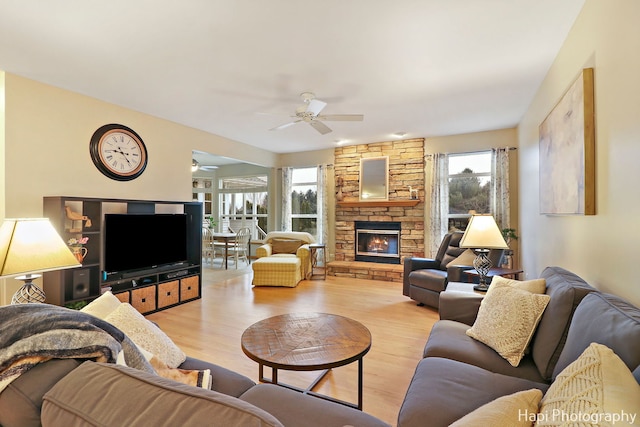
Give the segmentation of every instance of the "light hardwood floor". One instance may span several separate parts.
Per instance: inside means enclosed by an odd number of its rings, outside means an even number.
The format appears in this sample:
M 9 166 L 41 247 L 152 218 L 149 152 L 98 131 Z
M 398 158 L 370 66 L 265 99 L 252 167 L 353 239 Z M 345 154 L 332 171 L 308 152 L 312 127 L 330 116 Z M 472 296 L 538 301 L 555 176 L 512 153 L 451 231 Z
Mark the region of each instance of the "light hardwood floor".
M 395 426 L 400 407 L 432 325 L 439 318 L 436 310 L 419 306 L 402 294 L 402 285 L 398 283 L 330 277 L 325 280 L 304 280 L 295 288 L 265 287 L 251 287 L 251 268 L 235 271 L 232 266 L 229 271 L 207 268 L 203 269 L 202 299 L 146 316 L 156 322 L 188 355 L 215 363 L 245 375 L 257 382 L 258 366 L 243 353 L 240 346 L 241 335 L 248 326 L 267 317 L 294 312 L 326 312 L 350 317 L 364 324 L 372 333 L 372 348 L 364 358 L 364 385 L 363 410 Z M 357 363 L 332 370 L 315 390 L 349 402 L 357 402 Z M 297 372 L 279 371 L 280 381 L 306 388 L 315 378 L 318 372 Z

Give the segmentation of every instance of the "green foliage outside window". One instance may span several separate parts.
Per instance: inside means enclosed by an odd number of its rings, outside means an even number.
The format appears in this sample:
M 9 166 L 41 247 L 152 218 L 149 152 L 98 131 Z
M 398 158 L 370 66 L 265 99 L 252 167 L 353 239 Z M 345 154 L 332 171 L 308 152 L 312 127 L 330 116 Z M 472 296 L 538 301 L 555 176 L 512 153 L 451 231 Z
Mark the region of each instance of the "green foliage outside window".
M 310 189 L 304 192 L 293 191 L 291 196 L 292 204 L 292 214 L 297 215 L 317 215 L 317 191 L 315 191 Z M 292 218 L 292 231 L 303 231 L 315 235 L 317 231 L 317 217 L 312 217 L 308 218 L 302 217 Z
M 449 214 L 467 214 L 471 209 L 479 213 L 490 213 L 490 181 L 483 183 L 481 179 L 472 175 L 473 171 L 467 168 L 462 171 L 462 174 L 449 180 Z M 469 174 L 469 176 L 464 176 L 464 174 Z

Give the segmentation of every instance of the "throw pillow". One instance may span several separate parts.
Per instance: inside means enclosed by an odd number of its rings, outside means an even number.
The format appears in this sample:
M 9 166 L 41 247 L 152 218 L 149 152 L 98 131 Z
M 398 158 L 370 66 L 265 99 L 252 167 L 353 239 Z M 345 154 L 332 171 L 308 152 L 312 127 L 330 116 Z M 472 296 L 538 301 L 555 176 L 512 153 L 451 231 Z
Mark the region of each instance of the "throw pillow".
M 106 317 L 104 320 L 114 325 L 127 335 L 135 344 L 156 356 L 163 362 L 172 368 L 178 367 L 186 358 L 186 354 L 179 348 L 175 344 L 167 335 L 154 324 L 147 319 L 128 303 L 121 303 L 119 307 Z
M 453 260 L 447 264 L 447 268 L 457 265 L 464 266 L 473 266 L 473 262 L 476 257 L 475 253 L 470 249 L 466 249 L 463 253 Z
M 542 391 L 535 389 L 531 389 L 498 398 L 480 407 L 451 424 L 450 427 L 471 427 L 480 426 L 503 427 L 531 427 L 536 418 L 539 403 L 542 397 Z
M 524 354 L 526 348 L 534 333 L 540 319 L 550 299 L 548 295 L 535 294 L 521 289 L 514 288 L 506 283 L 491 284 L 492 292 L 487 294 L 481 304 L 476 320 L 471 328 L 466 331 L 467 335 L 487 345 L 496 351 L 514 367 L 518 366 Z
M 111 291 L 107 291 L 84 307 L 79 311 L 86 313 L 103 320 L 111 313 L 115 310 L 120 306 L 121 302 L 118 298 L 113 295 Z
M 275 254 L 283 253 L 288 254 L 295 254 L 297 250 L 303 243 L 301 240 L 281 239 L 272 239 L 271 243 L 272 245 L 272 253 Z
M 627 366 L 612 350 L 602 344 L 592 343 L 577 359 L 560 372 L 543 397 L 536 426 L 593 425 L 606 425 L 625 426 L 638 425 L 640 413 L 640 386 Z
M 505 284 L 514 288 L 521 289 L 532 293 L 539 294 L 544 294 L 546 291 L 546 280 L 542 278 L 538 279 L 529 280 L 523 281 L 512 279 L 508 279 L 501 276 L 495 276 L 492 278 L 491 285 L 486 294 L 490 293 L 494 286 L 493 285 L 501 284 Z

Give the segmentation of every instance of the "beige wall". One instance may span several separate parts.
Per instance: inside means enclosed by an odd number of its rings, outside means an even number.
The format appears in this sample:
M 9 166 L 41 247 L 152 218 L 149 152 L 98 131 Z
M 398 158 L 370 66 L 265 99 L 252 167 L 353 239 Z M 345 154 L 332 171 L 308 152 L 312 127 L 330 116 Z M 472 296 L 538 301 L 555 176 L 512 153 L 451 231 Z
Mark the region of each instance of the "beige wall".
M 190 167 L 193 148 L 254 163 L 259 160 L 263 165 L 275 164 L 277 156 L 269 152 L 104 102 L 7 73 L 6 78 L 6 172 L 7 180 L 5 200 L 7 217 L 42 215 L 42 196 L 66 195 L 114 198 L 173 200 L 191 200 L 191 174 Z M 96 129 L 107 123 L 120 123 L 133 128 L 143 139 L 147 147 L 149 162 L 146 170 L 139 178 L 128 182 L 118 182 L 105 177 L 95 168 L 89 154 L 89 140 Z
M 445 153 L 450 154 L 489 150 L 493 148 L 517 147 L 517 132 L 515 128 L 506 129 L 449 136 L 427 138 L 425 142 L 425 151 L 426 155 L 437 153 Z M 518 197 L 518 150 L 512 150 L 509 155 L 510 159 L 510 192 L 511 208 L 510 212 L 511 228 L 516 228 L 519 235 Z M 430 224 L 430 213 L 431 206 L 430 197 L 425 197 L 425 230 L 429 230 Z M 426 161 L 425 189 L 431 188 L 431 172 L 432 162 Z M 509 244 L 515 251 L 515 264 L 520 265 L 518 261 L 520 253 L 517 240 Z M 425 248 L 429 248 L 428 233 L 425 235 Z
M 0 95 L 5 94 L 0 119 L 0 161 L 2 173 L 0 179 L 0 221 L 6 217 L 41 217 L 43 196 L 65 195 L 154 200 L 191 200 L 191 172 L 190 167 L 193 149 L 210 152 L 252 163 L 273 167 L 278 162 L 276 154 L 217 136 L 61 89 L 46 85 L 8 73 L 1 73 L 0 78 Z M 132 128 L 141 135 L 147 147 L 149 162 L 146 170 L 139 178 L 129 182 L 118 182 L 105 177 L 94 166 L 89 153 L 89 143 L 91 136 L 96 129 L 107 123 L 120 123 Z M 5 279 L 6 289 L 0 295 L 0 304 L 8 302 L 7 295 L 11 296 L 21 283 L 13 279 Z
M 637 258 L 638 253 L 640 198 L 638 187 L 640 180 L 640 100 L 640 26 L 637 22 L 640 12 L 640 0 L 588 0 L 518 128 L 520 169 L 520 220 L 521 236 L 520 241 L 524 266 L 529 277 L 537 276 L 546 265 L 558 265 L 575 272 L 600 289 L 624 297 L 636 305 L 640 305 Z M 538 155 L 538 126 L 582 69 L 594 66 L 595 84 L 596 146 L 596 216 L 548 216 L 539 214 Z
M 6 178 L 5 157 L 5 73 L 0 70 L 0 166 L 0 222 L 5 216 L 5 186 Z M 11 297 L 17 287 L 11 286 L 6 283 L 12 279 L 0 279 L 0 305 L 8 303 Z

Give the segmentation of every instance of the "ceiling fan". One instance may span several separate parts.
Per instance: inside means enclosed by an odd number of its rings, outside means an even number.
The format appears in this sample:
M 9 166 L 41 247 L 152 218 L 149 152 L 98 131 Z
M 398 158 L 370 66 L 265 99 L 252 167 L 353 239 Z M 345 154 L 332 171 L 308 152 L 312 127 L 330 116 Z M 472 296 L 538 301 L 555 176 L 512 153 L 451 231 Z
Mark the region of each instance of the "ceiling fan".
M 320 112 L 326 107 L 327 103 L 315 98 L 315 94 L 311 92 L 303 92 L 300 95 L 305 105 L 301 106 L 296 109 L 295 115 L 291 116 L 295 120 L 270 129 L 271 130 L 281 130 L 291 126 L 297 123 L 304 122 L 308 123 L 322 135 L 333 132 L 323 121 L 362 121 L 364 116 L 361 114 L 346 114 L 320 115 Z

